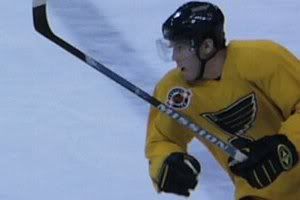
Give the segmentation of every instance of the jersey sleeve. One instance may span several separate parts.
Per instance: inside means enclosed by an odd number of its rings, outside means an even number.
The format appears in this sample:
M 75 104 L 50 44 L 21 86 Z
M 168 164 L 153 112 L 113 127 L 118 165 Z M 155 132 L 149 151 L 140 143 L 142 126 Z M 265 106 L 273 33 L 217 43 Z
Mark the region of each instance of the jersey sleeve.
M 252 59 L 260 61 L 257 63 L 253 62 L 247 73 L 245 73 L 245 77 L 263 92 L 278 110 L 283 119 L 283 122 L 279 131 L 282 134 L 286 134 L 293 143 L 300 148 L 300 62 L 293 54 L 283 47 L 275 43 L 268 42 L 264 47 L 265 48 L 258 49 L 256 56 L 260 59 Z
M 156 187 L 160 169 L 163 163 L 167 156 L 174 152 L 187 152 L 187 143 L 191 140 L 193 136 L 187 132 L 184 128 L 175 121 L 163 113 L 161 113 L 158 109 L 151 107 L 148 119 L 147 131 L 146 146 L 145 150 L 146 156 L 149 160 L 149 168 L 150 176 L 153 182 L 155 187 Z M 164 102 L 163 100 L 165 93 L 157 87 L 153 95 L 158 99 Z

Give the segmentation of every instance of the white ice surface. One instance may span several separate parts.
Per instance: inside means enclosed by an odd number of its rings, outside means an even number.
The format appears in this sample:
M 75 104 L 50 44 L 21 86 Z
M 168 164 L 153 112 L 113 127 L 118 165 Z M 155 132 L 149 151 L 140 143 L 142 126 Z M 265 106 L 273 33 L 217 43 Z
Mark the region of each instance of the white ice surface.
M 148 175 L 147 161 L 144 156 L 144 147 L 148 105 L 113 82 L 36 33 L 32 24 L 32 2 L 28 0 L 1 0 L 0 5 L 1 9 L 0 16 L 0 93 L 0 199 L 11 200 L 29 199 L 34 200 L 80 200 L 84 199 L 95 200 L 103 199 L 110 200 L 151 200 L 155 199 L 166 200 L 176 200 L 185 199 L 174 195 L 164 194 L 159 195 L 155 193 Z M 174 64 L 159 61 L 155 51 L 155 39 L 160 38 L 160 26 L 169 14 L 185 1 L 181 0 L 112 0 L 108 1 L 90 0 L 49 0 L 49 9 L 53 30 L 109 67 L 148 92 L 152 92 L 155 84 Z M 215 1 L 224 10 L 227 17 L 226 27 L 228 39 L 272 39 L 284 45 L 299 57 L 300 53 L 299 36 L 300 2 L 296 0 L 274 1 L 261 0 L 243 1 Z M 191 151 L 203 164 L 203 172 L 200 178 L 200 183 L 190 199 L 218 200 L 223 199 L 233 199 L 233 187 L 228 178 L 203 146 L 196 141 L 191 144 Z

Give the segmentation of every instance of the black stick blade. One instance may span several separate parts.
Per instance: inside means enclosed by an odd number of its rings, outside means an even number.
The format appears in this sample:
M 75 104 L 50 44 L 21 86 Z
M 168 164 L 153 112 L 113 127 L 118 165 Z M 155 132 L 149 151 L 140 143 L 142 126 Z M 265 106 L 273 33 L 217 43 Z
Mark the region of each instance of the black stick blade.
M 65 41 L 61 39 L 61 38 L 54 34 L 50 27 L 47 16 L 47 1 L 45 0 L 33 0 L 33 21 L 34 27 L 36 31 L 56 44 L 74 55 L 85 62 L 86 56 L 79 50 Z
M 44 0 L 34 0 L 33 3 L 33 21 L 35 30 L 41 34 L 48 38 L 53 37 L 54 34 L 53 33 L 50 28 L 47 18 L 46 5 L 46 1 Z

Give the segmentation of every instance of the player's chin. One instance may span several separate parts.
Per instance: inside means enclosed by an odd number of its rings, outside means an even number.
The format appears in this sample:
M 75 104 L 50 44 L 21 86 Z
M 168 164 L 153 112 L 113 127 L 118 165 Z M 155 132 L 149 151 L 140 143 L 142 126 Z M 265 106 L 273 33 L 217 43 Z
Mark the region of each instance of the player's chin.
M 193 76 L 187 74 L 183 74 L 183 77 L 186 82 L 191 83 L 195 82 L 196 80 L 197 79 Z
M 191 82 L 195 81 L 195 79 L 194 74 L 189 73 L 189 72 L 186 68 L 182 67 L 177 68 L 180 70 L 182 77 L 186 82 Z
M 184 72 L 185 70 L 185 68 L 181 66 L 177 66 L 177 68 L 180 72 Z

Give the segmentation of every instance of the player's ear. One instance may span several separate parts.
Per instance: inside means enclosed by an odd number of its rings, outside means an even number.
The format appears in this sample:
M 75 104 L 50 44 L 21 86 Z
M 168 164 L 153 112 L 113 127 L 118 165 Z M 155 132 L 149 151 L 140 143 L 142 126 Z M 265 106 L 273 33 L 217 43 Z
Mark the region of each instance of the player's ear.
M 214 45 L 214 41 L 212 39 L 208 38 L 204 40 L 201 44 L 199 51 L 200 57 L 204 59 L 209 57 L 214 51 L 215 47 Z

